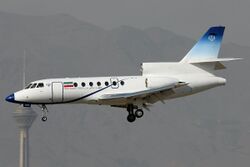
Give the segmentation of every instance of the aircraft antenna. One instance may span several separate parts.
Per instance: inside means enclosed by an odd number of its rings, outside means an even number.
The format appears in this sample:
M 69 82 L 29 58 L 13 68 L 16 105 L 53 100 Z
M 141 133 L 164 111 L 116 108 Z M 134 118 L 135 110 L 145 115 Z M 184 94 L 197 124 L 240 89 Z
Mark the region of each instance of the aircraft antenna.
M 26 49 L 24 49 L 23 60 L 23 74 L 22 79 L 23 77 L 23 88 L 25 88 L 26 84 Z

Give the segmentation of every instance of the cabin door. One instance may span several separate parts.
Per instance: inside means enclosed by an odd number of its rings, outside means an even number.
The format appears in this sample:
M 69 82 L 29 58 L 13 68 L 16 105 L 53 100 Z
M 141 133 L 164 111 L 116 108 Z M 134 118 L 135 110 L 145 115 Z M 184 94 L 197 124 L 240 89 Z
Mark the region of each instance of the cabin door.
M 63 100 L 63 84 L 60 82 L 53 82 L 52 85 L 52 102 L 62 102 Z

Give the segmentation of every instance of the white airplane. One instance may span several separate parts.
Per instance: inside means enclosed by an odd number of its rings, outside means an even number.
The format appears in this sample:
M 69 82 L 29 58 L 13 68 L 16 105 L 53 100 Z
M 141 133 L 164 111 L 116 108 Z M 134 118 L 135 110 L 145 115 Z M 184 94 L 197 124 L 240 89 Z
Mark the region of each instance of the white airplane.
M 6 101 L 21 104 L 25 107 L 29 107 L 32 105 L 39 105 L 43 111 L 42 122 L 47 120 L 47 110 L 46 105 L 53 104 L 76 103 L 80 103 L 104 105 L 109 105 L 113 107 L 122 107 L 127 109 L 128 113 L 127 120 L 130 122 L 134 122 L 136 118 L 140 118 L 144 115 L 143 108 L 148 110 L 150 105 L 159 101 L 164 102 L 164 100 L 181 97 L 194 94 L 218 86 L 225 85 L 226 79 L 218 77 L 214 74 L 214 71 L 227 68 L 220 62 L 235 60 L 240 58 L 218 58 L 220 48 L 225 27 L 219 26 L 215 27 L 211 27 L 194 46 L 180 62 L 151 62 L 142 64 L 142 76 L 122 76 L 100 77 L 78 78 L 63 78 L 43 79 L 32 82 L 25 88 L 6 97 Z

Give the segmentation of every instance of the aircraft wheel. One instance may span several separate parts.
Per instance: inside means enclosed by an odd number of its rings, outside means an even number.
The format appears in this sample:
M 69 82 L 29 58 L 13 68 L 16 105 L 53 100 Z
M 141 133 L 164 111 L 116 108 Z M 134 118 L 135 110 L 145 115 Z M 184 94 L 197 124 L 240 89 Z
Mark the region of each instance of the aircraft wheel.
M 40 119 L 44 122 L 47 121 L 47 117 L 45 116 L 44 116 Z
M 127 121 L 132 123 L 133 122 L 136 120 L 136 116 L 133 114 L 129 114 L 127 117 Z
M 144 114 L 144 113 L 142 109 L 138 109 L 135 111 L 135 115 L 137 118 L 141 118 Z

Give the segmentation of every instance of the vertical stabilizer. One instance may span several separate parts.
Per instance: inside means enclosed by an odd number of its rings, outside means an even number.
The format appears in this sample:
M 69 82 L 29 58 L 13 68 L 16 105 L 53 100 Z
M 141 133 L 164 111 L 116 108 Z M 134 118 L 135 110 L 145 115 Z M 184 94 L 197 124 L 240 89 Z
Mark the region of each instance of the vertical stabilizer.
M 221 45 L 222 40 L 224 32 L 225 27 L 221 26 L 216 26 L 218 27 L 212 27 L 208 29 L 208 30 L 202 37 L 187 54 L 181 61 L 181 62 L 188 63 L 195 61 L 203 60 L 216 59 L 218 56 Z

